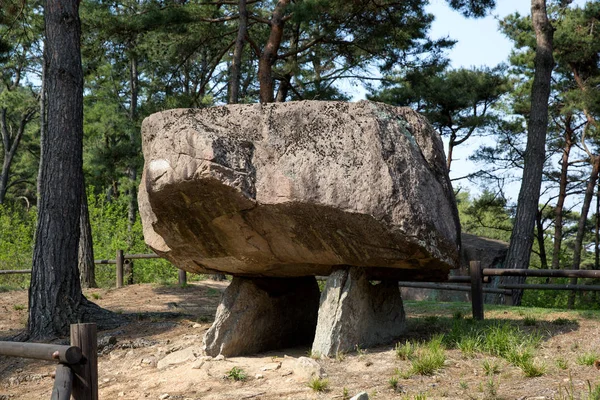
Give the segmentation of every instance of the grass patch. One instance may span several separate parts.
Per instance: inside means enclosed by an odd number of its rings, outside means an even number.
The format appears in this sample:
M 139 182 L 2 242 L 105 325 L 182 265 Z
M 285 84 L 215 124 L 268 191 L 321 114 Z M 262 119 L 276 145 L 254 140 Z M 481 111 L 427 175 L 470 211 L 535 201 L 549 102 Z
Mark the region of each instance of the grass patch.
M 414 356 L 417 346 L 414 342 L 410 341 L 407 341 L 403 344 L 398 343 L 395 348 L 396 357 L 402 360 L 408 360 L 412 358 Z
M 568 362 L 563 358 L 561 357 L 556 360 L 556 364 L 559 369 L 564 370 L 568 369 Z
M 328 391 L 329 387 L 329 381 L 326 379 L 322 379 L 317 377 L 313 377 L 309 382 L 308 385 L 313 391 L 318 392 L 324 392 Z
M 227 372 L 226 377 L 227 379 L 235 381 L 244 381 L 247 379 L 247 375 L 244 370 L 238 367 L 233 367 L 232 369 Z
M 433 375 L 437 370 L 442 368 L 446 359 L 445 351 L 445 347 L 443 343 L 443 336 L 439 335 L 431 339 L 430 341 L 419 346 L 416 351 L 411 360 L 412 366 L 412 372 L 421 375 Z
M 25 309 L 25 306 L 21 304 L 16 304 L 12 306 L 15 311 L 20 311 Z
M 486 360 L 488 359 L 484 360 L 482 364 L 486 375 L 489 375 L 487 376 L 498 374 L 500 371 L 499 365 L 494 361 L 492 360 Z
M 587 352 L 577 356 L 576 360 L 577 364 L 581 365 L 592 366 L 597 359 L 598 361 L 598 355 L 597 353 L 592 351 L 593 352 Z

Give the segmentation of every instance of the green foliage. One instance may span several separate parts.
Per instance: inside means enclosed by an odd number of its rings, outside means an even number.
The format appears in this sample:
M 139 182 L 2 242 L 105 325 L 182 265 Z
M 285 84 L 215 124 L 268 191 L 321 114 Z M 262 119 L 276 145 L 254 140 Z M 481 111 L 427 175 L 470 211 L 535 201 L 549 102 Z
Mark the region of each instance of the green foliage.
M 590 352 L 586 352 L 577 356 L 576 360 L 577 364 L 581 365 L 592 366 L 599 358 L 598 353 L 594 352 L 596 351 L 592 351 Z
M 308 387 L 312 389 L 313 391 L 318 392 L 325 392 L 329 390 L 329 382 L 327 379 L 323 379 L 318 377 L 312 377 L 308 383 Z
M 498 240 L 509 241 L 512 228 L 512 222 L 507 207 L 507 203 L 505 199 L 485 189 L 484 192 L 477 198 L 472 200 L 467 192 L 459 192 L 456 196 L 458 210 L 463 232 Z
M 505 322 L 492 324 L 467 322 L 463 321 L 454 321 L 451 330 L 444 337 L 445 344 L 452 348 L 468 347 L 472 351 L 482 352 L 505 359 L 510 363 L 522 369 L 527 377 L 538 376 L 544 373 L 544 366 L 535 364 L 534 360 L 535 350 L 539 345 L 541 337 L 536 334 L 523 332 L 517 327 Z
M 443 336 L 436 336 L 426 343 L 419 346 L 416 351 L 411 360 L 412 368 L 412 372 L 421 375 L 431 375 L 444 366 L 444 362 L 446 361 L 445 348 L 443 344 Z
M 0 204 L 0 270 L 10 270 L 31 269 L 32 265 L 33 243 L 36 221 L 36 212 L 35 208 L 28 210 L 17 204 L 11 206 Z M 28 288 L 30 278 L 28 274 L 13 275 L 0 275 L 0 285 L 9 288 Z
M 402 360 L 410 360 L 413 356 L 414 355 L 417 348 L 417 344 L 411 341 L 407 341 L 403 344 L 397 343 L 395 348 L 395 352 L 397 357 Z
M 130 253 L 147 253 L 151 252 L 143 240 L 142 228 L 139 217 L 134 225 L 131 234 L 132 239 L 131 246 L 128 246 L 129 236 L 127 218 L 127 211 L 128 203 L 126 198 L 121 197 L 110 202 L 106 200 L 104 196 L 96 196 L 92 194 L 88 196 L 90 220 L 92 227 L 92 234 L 94 245 L 94 254 L 96 259 L 114 259 L 117 250 L 129 248 Z M 167 261 L 163 259 L 151 259 L 147 260 L 136 260 L 134 264 L 134 283 L 163 282 L 177 282 L 178 271 Z M 115 270 L 114 265 L 96 265 L 96 279 L 99 286 L 113 286 L 115 282 Z
M 234 367 L 228 371 L 226 375 L 227 379 L 234 381 L 244 381 L 247 379 L 247 375 L 244 370 L 238 367 Z

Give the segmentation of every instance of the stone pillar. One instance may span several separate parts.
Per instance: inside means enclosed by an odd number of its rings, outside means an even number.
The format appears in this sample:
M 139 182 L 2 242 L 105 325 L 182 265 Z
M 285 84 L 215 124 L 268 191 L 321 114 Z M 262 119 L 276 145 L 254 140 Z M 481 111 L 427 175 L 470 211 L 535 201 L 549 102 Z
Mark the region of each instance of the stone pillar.
M 319 354 L 323 356 L 334 356 L 339 352 L 347 352 L 356 349 L 357 344 L 362 348 L 387 343 L 399 337 L 405 328 L 405 316 L 398 283 L 394 281 L 383 281 L 377 284 L 370 283 L 366 276 L 364 269 L 352 267 L 335 270 L 328 278 L 326 286 L 321 295 L 317 327 L 312 349 L 313 354 Z
M 207 355 L 214 356 L 221 354 L 225 356 L 236 356 L 311 343 L 314 337 L 319 303 L 319 289 L 315 277 L 289 278 L 246 278 L 234 276 L 232 282 L 224 292 L 217 310 L 215 321 L 204 337 L 203 348 Z

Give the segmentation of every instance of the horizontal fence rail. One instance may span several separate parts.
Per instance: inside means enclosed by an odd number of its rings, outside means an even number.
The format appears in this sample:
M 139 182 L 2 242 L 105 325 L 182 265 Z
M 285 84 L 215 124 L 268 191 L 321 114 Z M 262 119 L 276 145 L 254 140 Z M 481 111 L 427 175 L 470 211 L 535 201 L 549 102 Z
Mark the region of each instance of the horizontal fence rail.
M 70 329 L 71 346 L 39 343 L 15 342 L 0 341 L 0 356 L 4 356 L 35 359 L 39 360 L 54 361 L 58 363 L 54 376 L 55 380 L 50 400 L 98 400 L 98 374 L 97 351 L 97 327 L 95 323 L 85 323 L 83 324 L 71 324 Z
M 0 270 L 0 275 L 5 274 L 30 274 L 32 270 L 28 269 L 27 270 L 23 269 L 25 270 Z
M 536 270 L 524 269 L 504 269 L 486 268 L 481 271 L 484 276 L 508 276 L 531 277 L 552 277 L 559 278 L 557 277 L 580 278 L 600 278 L 600 270 L 550 270 L 540 269 Z
M 455 291 L 460 291 L 471 292 L 471 286 L 460 285 L 456 285 L 440 283 L 420 282 L 404 282 L 402 281 L 398 283 L 402 287 L 418 288 L 431 289 L 435 289 Z M 511 295 L 513 291 L 500 288 L 493 288 L 483 287 L 483 293 L 489 293 L 507 295 Z
M 82 351 L 79 347 L 73 346 L 47 344 L 0 341 L 0 355 L 50 361 L 54 361 L 69 364 L 76 364 L 80 362 L 82 358 Z

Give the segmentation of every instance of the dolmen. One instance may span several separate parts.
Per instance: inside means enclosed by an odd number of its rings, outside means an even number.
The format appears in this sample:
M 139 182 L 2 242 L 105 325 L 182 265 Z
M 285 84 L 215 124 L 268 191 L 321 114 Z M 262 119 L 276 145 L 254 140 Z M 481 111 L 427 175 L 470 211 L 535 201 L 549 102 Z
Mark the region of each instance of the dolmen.
M 153 114 L 142 123 L 144 170 L 139 192 L 139 205 L 146 243 L 157 253 L 179 268 L 194 273 L 227 273 L 234 277 L 223 295 L 213 324 L 204 337 L 204 349 L 208 355 L 237 356 L 312 342 L 312 353 L 325 356 L 389 342 L 401 335 L 406 324 L 398 280 L 446 281 L 450 270 L 459 266 L 460 230 L 456 205 L 445 162 L 442 140 L 425 118 L 410 109 L 363 101 L 355 103 L 303 101 L 299 102 L 223 106 L 201 109 L 176 109 Z M 321 291 L 315 276 L 329 276 Z

